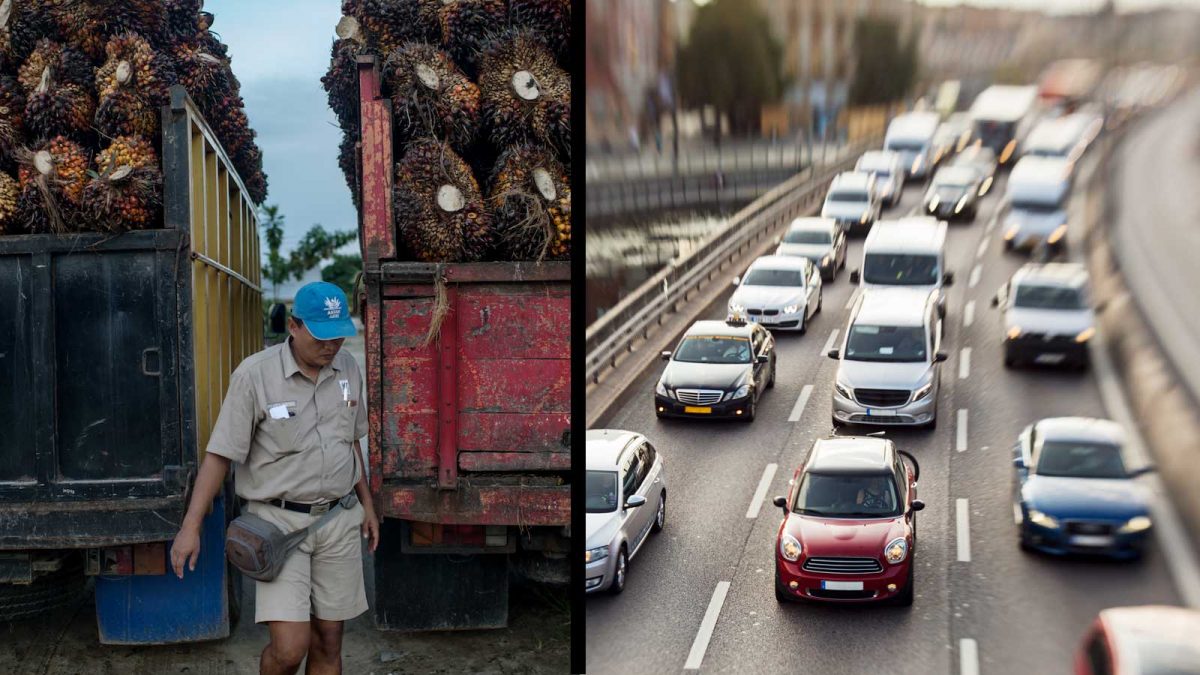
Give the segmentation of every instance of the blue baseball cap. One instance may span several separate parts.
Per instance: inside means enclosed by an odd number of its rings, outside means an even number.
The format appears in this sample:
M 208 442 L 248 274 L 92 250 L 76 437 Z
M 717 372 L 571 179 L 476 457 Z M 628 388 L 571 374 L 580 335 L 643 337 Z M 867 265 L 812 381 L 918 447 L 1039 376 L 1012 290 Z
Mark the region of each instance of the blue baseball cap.
M 324 281 L 309 283 L 299 289 L 295 297 L 292 314 L 303 321 L 305 326 L 312 336 L 319 340 L 330 340 L 350 337 L 356 335 L 356 329 L 350 317 L 348 302 L 344 292 L 336 285 Z

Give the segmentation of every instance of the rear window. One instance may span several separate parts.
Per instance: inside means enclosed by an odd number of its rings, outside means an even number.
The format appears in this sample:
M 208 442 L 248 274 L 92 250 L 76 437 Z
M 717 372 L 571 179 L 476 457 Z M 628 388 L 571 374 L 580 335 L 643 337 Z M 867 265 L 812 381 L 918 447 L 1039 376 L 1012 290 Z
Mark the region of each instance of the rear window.
M 831 202 L 864 202 L 868 201 L 868 194 L 864 191 L 859 191 L 840 189 L 842 190 L 831 191 L 826 199 Z
M 1035 309 L 1055 309 L 1072 310 L 1085 308 L 1081 291 L 1075 288 L 1056 286 L 1046 286 L 1023 284 L 1017 288 L 1013 303 L 1015 307 Z
M 784 238 L 784 243 L 799 244 L 831 244 L 831 236 L 829 232 L 825 231 L 813 231 L 789 231 Z

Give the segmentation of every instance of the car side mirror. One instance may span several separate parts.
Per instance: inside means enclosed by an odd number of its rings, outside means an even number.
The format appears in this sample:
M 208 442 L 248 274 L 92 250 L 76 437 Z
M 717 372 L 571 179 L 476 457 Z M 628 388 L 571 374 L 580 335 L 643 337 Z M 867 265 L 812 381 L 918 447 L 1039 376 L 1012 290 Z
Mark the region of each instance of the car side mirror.
M 287 313 L 286 306 L 281 303 L 275 303 L 270 307 L 269 314 L 269 328 L 271 333 L 279 335 L 286 332 L 286 323 Z
M 948 271 L 943 274 L 943 286 L 949 286 L 953 285 L 955 276 L 953 271 Z
M 660 355 L 663 361 L 669 361 L 672 355 L 672 351 L 663 351 Z
M 756 358 L 756 363 L 760 364 L 764 364 L 769 362 L 769 357 L 765 355 L 758 355 Z
M 646 504 L 646 498 L 639 495 L 631 495 L 626 499 L 625 506 L 627 508 L 633 508 L 640 507 Z
M 832 359 L 837 360 L 840 358 L 840 350 L 836 348 L 832 348 L 827 352 L 827 356 Z
M 1108 301 L 1101 301 L 1095 305 L 1095 312 L 1103 312 L 1108 305 Z
M 741 277 L 739 276 L 735 276 L 732 281 L 732 285 L 735 287 L 739 286 L 741 281 Z
M 934 357 L 935 362 L 945 362 L 948 358 L 947 353 L 939 351 L 935 353 L 935 359 Z
M 787 514 L 787 505 L 785 496 L 775 496 L 773 499 L 773 504 L 778 507 L 782 509 L 785 515 Z
M 998 295 L 992 297 L 990 302 L 990 306 L 994 308 L 999 307 L 1000 301 Z
M 1156 471 L 1156 467 L 1153 465 L 1147 464 L 1131 471 L 1130 474 L 1131 477 L 1135 477 L 1147 474 Z
M 859 283 L 860 279 L 860 275 L 859 270 L 855 269 L 850 272 L 850 282 L 855 284 Z
M 1025 469 L 1026 465 L 1024 460 L 1022 457 L 1018 457 L 1013 460 L 1013 467 L 1020 469 Z
M 914 499 L 911 504 L 910 508 L 912 512 L 916 512 L 924 509 L 925 505 L 923 501 L 918 499 Z

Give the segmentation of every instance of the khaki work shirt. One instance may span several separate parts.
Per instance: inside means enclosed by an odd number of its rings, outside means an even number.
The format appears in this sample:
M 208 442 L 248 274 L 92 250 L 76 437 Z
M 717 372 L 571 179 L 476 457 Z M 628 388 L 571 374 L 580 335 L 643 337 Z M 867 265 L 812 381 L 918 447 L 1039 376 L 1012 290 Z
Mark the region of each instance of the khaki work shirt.
M 238 463 L 234 471 L 237 496 L 254 501 L 277 499 L 306 503 L 317 503 L 337 499 L 351 491 L 361 475 L 353 456 L 353 442 L 367 434 L 367 413 L 361 394 L 363 390 L 360 370 L 354 358 L 343 349 L 338 352 L 330 365 L 321 369 L 315 384 L 302 372 L 291 353 L 290 340 L 247 357 L 232 374 L 230 384 L 206 450 Z

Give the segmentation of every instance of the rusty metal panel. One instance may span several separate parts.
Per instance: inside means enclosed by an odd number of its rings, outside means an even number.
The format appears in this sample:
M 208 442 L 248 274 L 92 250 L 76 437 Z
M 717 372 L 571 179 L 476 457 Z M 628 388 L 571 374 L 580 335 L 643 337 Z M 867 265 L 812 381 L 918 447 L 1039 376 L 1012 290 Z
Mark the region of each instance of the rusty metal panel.
M 571 459 L 569 451 L 555 452 L 470 452 L 464 451 L 459 454 L 459 467 L 464 471 L 487 472 L 508 472 L 569 471 L 571 467 Z
M 570 416 L 568 412 L 551 412 L 530 414 L 492 413 L 461 413 L 459 423 L 459 449 L 463 452 L 479 451 L 496 452 L 569 452 L 569 448 L 563 442 L 564 434 L 570 429 Z
M 461 411 L 499 413 L 570 412 L 570 363 L 566 360 L 526 360 L 490 359 L 486 360 L 465 360 L 460 364 L 459 387 L 459 403 Z
M 396 252 L 392 205 L 392 146 L 390 102 L 379 95 L 379 72 L 372 58 L 359 61 L 361 132 L 360 140 L 362 161 L 361 172 L 361 208 L 363 240 L 362 244 L 365 269 L 376 269 L 380 260 L 395 258 Z
M 549 358 L 570 360 L 570 288 L 545 284 L 517 285 L 464 286 L 459 301 L 459 329 L 462 356 L 467 359 L 544 359 Z
M 458 440 L 458 408 L 460 403 L 457 305 L 458 291 L 457 287 L 449 287 L 445 292 L 449 308 L 441 324 L 438 345 L 438 365 L 439 375 L 437 404 L 438 408 L 438 486 L 443 489 L 455 489 L 458 472 L 457 460 Z
M 378 501 L 384 516 L 434 523 L 455 524 L 542 526 L 562 526 L 570 523 L 570 486 L 519 486 L 511 485 L 477 486 L 466 484 L 453 491 L 430 490 L 422 486 L 385 486 Z

